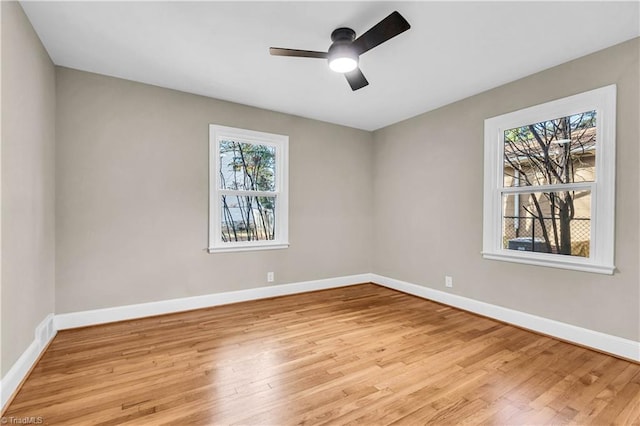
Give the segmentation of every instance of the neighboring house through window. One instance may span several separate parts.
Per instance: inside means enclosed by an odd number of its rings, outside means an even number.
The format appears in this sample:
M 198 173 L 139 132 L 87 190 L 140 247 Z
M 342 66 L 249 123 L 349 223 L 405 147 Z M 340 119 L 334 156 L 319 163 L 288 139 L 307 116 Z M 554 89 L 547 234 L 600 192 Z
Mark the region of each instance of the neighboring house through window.
M 267 133 L 214 125 L 210 125 L 210 186 L 209 219 L 209 252 L 226 251 L 240 251 L 264 249 L 288 248 L 288 136 Z
M 612 85 L 485 120 L 485 169 L 483 254 L 484 258 L 610 274 L 614 271 L 615 120 L 616 86 Z

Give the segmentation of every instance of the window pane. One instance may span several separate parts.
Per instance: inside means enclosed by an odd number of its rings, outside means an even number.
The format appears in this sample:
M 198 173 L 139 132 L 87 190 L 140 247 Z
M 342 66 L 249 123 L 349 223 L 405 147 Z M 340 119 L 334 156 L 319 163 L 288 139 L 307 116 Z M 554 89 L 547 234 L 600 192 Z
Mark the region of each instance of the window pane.
M 532 192 L 503 195 L 503 230 L 502 234 L 503 248 L 513 250 L 541 252 L 585 257 L 589 257 L 589 253 L 591 237 L 591 192 L 587 190 L 575 191 L 551 192 Z
M 228 140 L 221 140 L 220 145 L 219 157 L 220 165 L 220 188 L 234 190 L 275 191 L 275 159 L 276 151 L 275 147 L 264 145 L 244 143 Z
M 595 181 L 596 129 L 596 111 L 585 112 L 507 130 L 504 133 L 503 182 L 504 187 L 547 185 L 590 181 Z
M 275 236 L 275 205 L 276 201 L 275 197 L 233 196 L 224 194 L 221 198 L 221 231 L 223 242 L 249 241 L 261 241 L 274 240 Z

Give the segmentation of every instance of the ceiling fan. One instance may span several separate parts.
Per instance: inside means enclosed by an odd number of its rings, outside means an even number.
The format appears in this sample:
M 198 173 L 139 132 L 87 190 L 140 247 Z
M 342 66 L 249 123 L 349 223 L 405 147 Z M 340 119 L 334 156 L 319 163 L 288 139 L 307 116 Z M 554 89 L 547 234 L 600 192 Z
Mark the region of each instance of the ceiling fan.
M 269 51 L 272 56 L 284 56 L 328 59 L 329 67 L 333 70 L 344 74 L 353 91 L 357 90 L 369 84 L 367 80 L 358 66 L 359 56 L 377 46 L 402 33 L 410 28 L 410 25 L 396 10 L 356 39 L 355 32 L 352 28 L 337 28 L 331 34 L 332 43 L 327 52 L 270 47 Z

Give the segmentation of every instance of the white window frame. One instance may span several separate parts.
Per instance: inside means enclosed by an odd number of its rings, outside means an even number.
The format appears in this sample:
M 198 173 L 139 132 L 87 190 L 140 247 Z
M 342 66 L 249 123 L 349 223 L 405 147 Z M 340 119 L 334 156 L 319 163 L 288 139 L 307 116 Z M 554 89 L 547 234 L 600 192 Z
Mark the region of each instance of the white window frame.
M 209 224 L 208 253 L 280 249 L 287 248 L 289 244 L 288 237 L 288 144 L 289 140 L 288 136 L 210 124 L 209 129 Z M 220 182 L 220 165 L 219 156 L 221 140 L 232 140 L 237 142 L 270 146 L 275 148 L 275 160 L 276 164 L 275 175 L 275 191 L 264 192 L 256 191 L 222 190 Z M 275 197 L 275 240 L 263 241 L 224 242 L 222 238 L 221 219 L 221 195 L 246 195 Z
M 615 135 L 616 113 L 616 84 L 601 88 L 494 117 L 485 120 L 484 161 L 483 254 L 484 259 L 488 259 L 567 269 L 606 274 L 614 274 L 615 210 Z M 503 176 L 504 132 L 511 129 L 591 110 L 596 110 L 596 139 L 597 143 L 595 163 L 596 171 L 596 182 L 581 182 L 573 184 L 518 187 L 517 189 L 504 186 Z M 574 256 L 503 249 L 502 232 L 502 195 L 525 189 L 529 192 L 547 192 L 569 187 L 591 191 L 591 229 L 590 254 L 589 258 Z

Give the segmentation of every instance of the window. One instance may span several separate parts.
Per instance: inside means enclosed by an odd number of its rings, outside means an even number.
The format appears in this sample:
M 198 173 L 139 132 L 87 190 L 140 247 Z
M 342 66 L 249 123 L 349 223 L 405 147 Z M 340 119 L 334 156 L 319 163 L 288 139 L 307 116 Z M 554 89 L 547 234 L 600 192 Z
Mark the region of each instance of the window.
M 210 125 L 210 191 L 209 214 L 209 252 L 258 250 L 263 249 L 278 249 L 288 247 L 288 136 Z
M 612 85 L 598 89 L 495 117 L 485 120 L 485 151 L 483 241 L 483 256 L 488 259 L 507 261 L 609 274 L 614 272 L 615 109 L 616 101 L 616 86 Z

